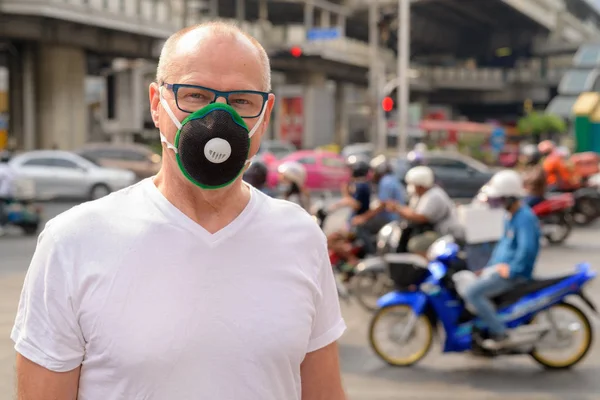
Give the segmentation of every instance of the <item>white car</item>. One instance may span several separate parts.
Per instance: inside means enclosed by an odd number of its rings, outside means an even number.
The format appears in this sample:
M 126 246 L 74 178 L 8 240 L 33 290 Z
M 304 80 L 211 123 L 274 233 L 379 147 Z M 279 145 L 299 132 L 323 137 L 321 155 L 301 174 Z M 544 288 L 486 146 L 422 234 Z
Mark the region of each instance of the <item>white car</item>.
M 40 150 L 22 153 L 13 157 L 9 163 L 17 179 L 30 180 L 34 182 L 36 197 L 43 200 L 58 198 L 81 199 L 97 199 L 117 190 L 124 188 L 133 184 L 136 180 L 135 174 L 130 171 L 103 167 L 91 161 L 71 152 L 55 150 Z

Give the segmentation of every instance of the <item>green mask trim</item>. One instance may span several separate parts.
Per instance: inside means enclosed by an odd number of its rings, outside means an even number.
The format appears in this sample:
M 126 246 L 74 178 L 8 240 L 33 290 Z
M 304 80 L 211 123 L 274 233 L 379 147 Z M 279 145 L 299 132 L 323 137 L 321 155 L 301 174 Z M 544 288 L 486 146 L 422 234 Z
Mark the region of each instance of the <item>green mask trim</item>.
M 226 111 L 231 115 L 235 123 L 242 127 L 249 133 L 249 130 L 246 123 L 236 111 L 230 105 L 223 103 L 212 103 L 191 114 L 182 121 L 182 127 L 189 121 L 203 118 L 211 112 L 218 110 Z M 179 150 L 177 151 L 176 158 L 179 168 L 183 175 L 191 182 L 195 185 L 203 189 L 212 190 L 223 188 L 229 186 L 236 180 L 237 180 L 244 170 L 243 167 L 234 178 L 223 184 L 215 186 L 207 185 L 201 183 L 197 181 L 186 171 L 180 158 Z M 179 145 L 181 129 L 178 129 L 175 139 L 174 147 L 178 149 Z M 244 158 L 247 160 L 250 152 L 251 137 L 248 137 L 248 151 Z

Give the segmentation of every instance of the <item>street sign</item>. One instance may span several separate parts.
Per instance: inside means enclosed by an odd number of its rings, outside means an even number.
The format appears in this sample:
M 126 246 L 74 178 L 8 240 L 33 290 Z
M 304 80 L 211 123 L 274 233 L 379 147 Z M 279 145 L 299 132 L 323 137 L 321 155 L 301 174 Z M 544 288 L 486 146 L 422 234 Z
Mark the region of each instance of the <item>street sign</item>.
M 505 144 L 506 138 L 505 130 L 504 129 L 500 127 L 495 127 L 491 134 L 490 140 L 490 144 L 492 149 L 495 153 L 499 153 L 503 148 Z
M 307 35 L 307 39 L 310 41 L 316 41 L 333 40 L 337 39 L 341 37 L 341 30 L 337 27 L 333 28 L 315 28 L 308 30 Z

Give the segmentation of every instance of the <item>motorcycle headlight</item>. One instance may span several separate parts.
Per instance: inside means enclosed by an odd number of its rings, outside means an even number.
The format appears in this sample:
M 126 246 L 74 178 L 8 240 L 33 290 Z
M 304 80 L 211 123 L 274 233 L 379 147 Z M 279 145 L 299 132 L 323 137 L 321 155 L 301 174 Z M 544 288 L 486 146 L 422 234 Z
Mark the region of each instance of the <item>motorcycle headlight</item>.
M 453 236 L 445 236 L 438 239 L 432 244 L 428 250 L 427 255 L 427 260 L 432 261 L 443 255 L 447 251 L 448 245 L 455 242 Z

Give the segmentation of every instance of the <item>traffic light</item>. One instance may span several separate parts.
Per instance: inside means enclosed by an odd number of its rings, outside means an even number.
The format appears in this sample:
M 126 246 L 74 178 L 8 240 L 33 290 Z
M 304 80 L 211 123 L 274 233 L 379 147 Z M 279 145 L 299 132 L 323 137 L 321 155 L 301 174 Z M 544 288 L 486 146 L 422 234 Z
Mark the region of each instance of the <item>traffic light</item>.
M 382 100 L 382 107 L 385 112 L 390 112 L 393 110 L 394 106 L 394 102 L 392 98 L 388 96 Z
M 297 58 L 301 57 L 303 52 L 301 47 L 297 46 L 295 46 L 290 49 L 290 53 L 293 57 Z

